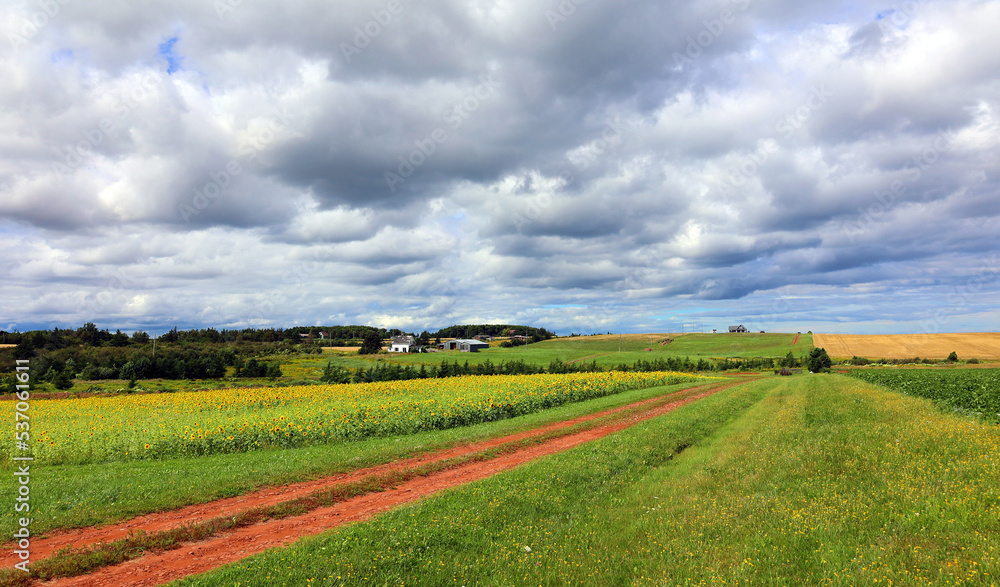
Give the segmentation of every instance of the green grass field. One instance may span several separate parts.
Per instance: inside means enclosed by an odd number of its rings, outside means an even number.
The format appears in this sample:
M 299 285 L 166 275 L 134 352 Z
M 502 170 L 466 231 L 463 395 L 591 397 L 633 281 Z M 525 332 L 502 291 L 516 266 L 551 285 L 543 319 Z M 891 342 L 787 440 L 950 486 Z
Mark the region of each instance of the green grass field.
M 42 461 L 33 465 L 32 490 L 33 532 L 40 534 L 58 528 L 105 524 L 143 514 L 242 494 L 266 486 L 287 484 L 392 461 L 422 453 L 518 432 L 706 383 L 705 378 L 694 378 L 689 382 L 671 386 L 635 390 L 554 408 L 528 415 L 471 426 L 400 436 L 289 449 L 128 462 L 108 462 L 99 464 L 47 466 Z M 0 535 L 12 536 L 19 516 L 11 508 L 0 520 Z M 16 495 L 16 478 L 0 474 L 0 495 Z
M 968 418 L 942 413 L 930 401 L 901 395 L 846 376 L 819 375 L 767 379 L 739 386 L 600 440 L 388 513 L 366 523 L 347 526 L 178 583 L 185 586 L 288 585 L 736 585 L 997 585 L 1000 575 L 1000 428 Z
M 620 339 L 614 336 L 578 337 L 565 337 L 508 349 L 496 347 L 476 353 L 463 353 L 455 351 L 415 354 L 383 354 L 365 357 L 351 354 L 329 352 L 322 355 L 308 355 L 296 358 L 289 362 L 290 367 L 282 366 L 284 373 L 301 379 L 318 378 L 327 361 L 345 368 L 370 368 L 377 360 L 404 365 L 437 365 L 444 361 L 455 361 L 479 364 L 489 361 L 495 363 L 521 360 L 527 363 L 546 367 L 555 360 L 565 362 L 576 361 L 595 362 L 606 369 L 622 363 L 630 365 L 638 361 L 669 357 L 714 358 L 784 357 L 790 351 L 798 357 L 806 356 L 812 348 L 812 337 L 808 334 L 800 335 L 797 343 L 792 346 L 795 334 L 748 334 L 698 334 L 670 335 L 674 342 L 664 345 L 659 344 L 666 335 L 626 335 Z

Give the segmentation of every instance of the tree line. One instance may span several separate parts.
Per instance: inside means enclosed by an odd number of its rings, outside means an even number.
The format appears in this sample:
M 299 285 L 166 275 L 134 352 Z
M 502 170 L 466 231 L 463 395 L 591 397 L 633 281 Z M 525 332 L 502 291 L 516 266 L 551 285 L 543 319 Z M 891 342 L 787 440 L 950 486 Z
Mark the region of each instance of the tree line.
M 649 372 L 662 371 L 685 372 L 712 372 L 730 370 L 765 370 L 789 363 L 788 358 L 776 360 L 769 358 L 728 359 L 716 362 L 703 358 L 693 361 L 687 357 L 672 357 L 663 359 L 640 360 L 630 364 L 623 363 L 606 367 L 598 365 L 596 361 L 571 363 L 554 360 L 547 366 L 526 363 L 522 360 L 504 361 L 497 363 L 488 360 L 477 364 L 444 361 L 439 365 L 401 365 L 380 362 L 371 367 L 352 370 L 328 362 L 319 381 L 326 383 L 358 383 L 453 377 L 467 375 L 518 375 L 551 373 L 556 374 L 615 371 L 628 372 Z M 790 366 L 797 366 L 801 361 L 793 356 L 794 363 Z
M 70 389 L 73 379 L 89 381 L 118 379 L 132 381 L 148 379 L 215 379 L 225 377 L 229 366 L 233 368 L 232 375 L 238 377 L 261 377 L 276 378 L 282 375 L 278 361 L 268 362 L 254 356 L 241 355 L 235 348 L 204 345 L 158 348 L 154 354 L 150 348 L 138 349 L 91 347 L 68 347 L 57 351 L 40 353 L 31 359 L 32 380 L 51 383 L 58 389 Z

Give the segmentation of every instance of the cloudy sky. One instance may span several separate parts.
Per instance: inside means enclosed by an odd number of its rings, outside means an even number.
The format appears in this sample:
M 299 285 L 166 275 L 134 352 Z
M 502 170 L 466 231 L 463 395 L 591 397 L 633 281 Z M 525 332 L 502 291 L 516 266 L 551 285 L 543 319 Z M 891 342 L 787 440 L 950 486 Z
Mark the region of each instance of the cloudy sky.
M 470 322 L 531 323 L 562 333 L 709 330 L 743 322 L 754 330 L 877 333 L 1000 330 L 1000 1 L 604 0 L 343 0 L 333 3 L 314 0 L 3 0 L 0 21 L 0 330 L 77 326 L 88 320 L 112 329 L 225 328 L 357 323 L 416 330 Z

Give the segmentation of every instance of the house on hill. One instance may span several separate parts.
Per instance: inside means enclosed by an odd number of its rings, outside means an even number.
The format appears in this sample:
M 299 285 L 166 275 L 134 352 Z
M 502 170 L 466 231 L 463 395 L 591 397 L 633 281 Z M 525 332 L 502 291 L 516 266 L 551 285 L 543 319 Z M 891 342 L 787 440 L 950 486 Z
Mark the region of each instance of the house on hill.
M 416 352 L 421 352 L 423 347 L 417 343 L 413 336 L 406 335 L 393 337 L 389 350 L 389 352 L 403 353 Z
M 738 326 L 729 326 L 729 333 L 746 333 L 749 331 L 748 330 L 745 326 L 741 325 L 736 325 Z

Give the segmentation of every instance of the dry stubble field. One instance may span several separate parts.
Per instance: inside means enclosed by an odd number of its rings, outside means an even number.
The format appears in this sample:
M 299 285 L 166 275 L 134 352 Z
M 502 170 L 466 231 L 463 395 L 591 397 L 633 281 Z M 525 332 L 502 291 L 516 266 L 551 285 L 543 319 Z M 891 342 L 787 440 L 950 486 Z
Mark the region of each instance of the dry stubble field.
M 877 335 L 814 334 L 814 345 L 826 349 L 831 357 L 846 358 L 857 356 L 869 358 L 903 359 L 917 357 L 935 359 L 944 359 L 953 351 L 962 359 L 977 358 L 983 360 L 1000 360 L 1000 333 L 957 333 L 933 334 Z

